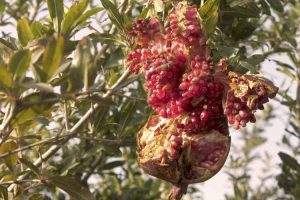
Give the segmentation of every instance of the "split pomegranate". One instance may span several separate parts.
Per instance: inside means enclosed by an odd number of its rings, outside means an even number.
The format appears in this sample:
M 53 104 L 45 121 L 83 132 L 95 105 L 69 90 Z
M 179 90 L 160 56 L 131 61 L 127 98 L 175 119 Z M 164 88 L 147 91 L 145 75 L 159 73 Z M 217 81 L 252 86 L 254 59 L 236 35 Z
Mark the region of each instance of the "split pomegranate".
M 188 132 L 183 132 L 177 127 L 180 117 L 172 119 L 165 119 L 155 115 L 149 118 L 148 122 L 137 135 L 138 147 L 138 157 L 140 166 L 148 173 L 174 184 L 190 184 L 204 181 L 208 179 L 219 171 L 223 165 L 229 152 L 230 144 L 230 136 L 221 134 L 221 133 L 215 130 L 211 130 L 204 133 L 194 134 L 188 134 Z
M 152 107 L 156 114 L 149 117 L 147 124 L 137 133 L 137 149 L 139 165 L 149 174 L 174 184 L 175 186 L 171 193 L 172 198 L 179 199 L 186 190 L 187 184 L 202 182 L 212 177 L 222 168 L 229 152 L 230 146 L 230 139 L 228 127 L 228 122 L 236 129 L 243 127 L 249 122 L 255 122 L 254 112 L 258 109 L 263 109 L 263 105 L 276 95 L 278 89 L 270 82 L 254 75 L 241 75 L 228 71 L 225 59 L 220 60 L 219 63 L 213 63 L 206 43 L 207 39 L 196 7 L 187 5 L 187 3 L 178 3 L 169 13 L 163 26 L 157 18 L 145 19 L 140 19 L 134 22 L 128 34 L 134 38 L 135 42 L 134 49 L 127 55 L 127 66 L 134 73 L 145 73 L 145 79 L 144 87 L 147 94 L 148 105 Z

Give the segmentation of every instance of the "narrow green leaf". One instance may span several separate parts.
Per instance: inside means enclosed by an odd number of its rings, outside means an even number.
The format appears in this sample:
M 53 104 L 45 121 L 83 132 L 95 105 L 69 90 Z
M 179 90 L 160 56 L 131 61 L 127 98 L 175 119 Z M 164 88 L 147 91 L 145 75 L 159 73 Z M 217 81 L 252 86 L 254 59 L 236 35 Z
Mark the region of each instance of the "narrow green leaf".
M 32 32 L 27 19 L 23 18 L 24 19 L 20 19 L 17 23 L 17 31 L 19 40 L 22 46 L 26 46 L 30 40 L 31 41 L 34 37 L 34 36 Z
M 42 24 L 42 23 L 35 21 L 33 23 L 32 21 L 31 28 L 32 32 L 35 38 L 41 36 L 43 34 L 43 30 L 44 28 Z
M 120 119 L 119 123 L 120 125 L 118 130 L 118 134 L 122 134 L 132 119 L 132 115 L 137 111 L 135 109 L 137 105 L 136 101 L 127 101 L 121 109 Z
M 0 199 L 7 200 L 8 200 L 8 192 L 6 187 L 2 186 L 0 186 Z
M 93 57 L 95 50 L 95 49 L 92 43 L 88 38 L 83 38 L 79 43 L 75 51 L 75 58 L 73 59 L 70 71 L 70 80 L 72 92 L 73 91 L 79 90 L 83 88 L 87 88 L 92 85 L 96 76 L 96 67 L 93 61 Z
M 34 118 L 34 120 L 43 125 L 48 126 L 50 122 L 51 121 L 47 118 L 42 116 L 38 116 Z
M 214 31 L 218 21 L 218 15 L 219 15 L 218 11 L 220 0 L 207 0 L 204 5 L 201 7 L 200 8 L 199 12 L 202 19 L 203 19 L 207 32 L 210 33 Z
M 19 158 L 19 161 L 23 164 L 27 166 L 31 171 L 39 177 L 40 176 L 40 172 L 38 168 L 31 162 L 28 160 L 24 158 Z
M 93 41 L 109 44 L 114 43 L 126 46 L 126 43 L 124 43 L 124 39 L 123 41 L 117 34 L 103 33 L 99 33 L 101 34 L 91 34 L 90 36 L 93 40 Z
M 0 43 L 1 43 L 5 46 L 12 50 L 17 50 L 18 48 L 16 44 L 16 39 L 9 36 L 4 37 L 6 38 L 0 38 Z
M 54 103 L 55 102 L 51 102 L 47 103 L 45 102 L 41 103 L 38 103 L 48 99 L 54 98 L 56 97 L 53 93 L 47 94 L 43 94 L 43 96 L 41 96 L 40 92 L 35 92 L 37 93 L 33 93 L 26 96 L 21 99 L 22 102 L 32 103 L 34 102 L 35 103 L 33 106 L 27 107 L 17 114 L 14 119 L 13 123 L 13 127 L 15 127 L 18 125 L 24 124 L 26 122 L 31 121 L 40 116 L 44 116 L 49 117 L 50 111 L 51 110 L 49 110 Z
M 245 68 L 251 72 L 252 73 L 256 73 L 257 72 L 256 67 L 249 63 L 245 61 L 240 61 L 239 65 L 240 63 L 240 67 L 241 66 Z
M 47 0 L 47 4 L 50 16 L 51 16 L 54 26 L 55 30 L 58 32 L 60 32 L 61 28 L 61 23 L 63 19 L 64 10 L 63 1 L 64 0 Z
M 121 161 L 113 161 L 105 164 L 101 169 L 104 170 L 109 170 L 114 168 L 117 167 L 124 165 L 125 162 L 120 160 Z
M 199 12 L 202 19 L 204 19 L 210 17 L 210 15 L 213 15 L 211 14 L 218 11 L 218 9 L 220 1 L 221 0 L 207 0 L 203 6 L 201 7 L 200 8 Z
M 265 1 L 266 0 L 260 0 L 261 10 L 262 8 L 263 13 L 270 16 L 271 14 L 271 12 L 269 6 Z
M 48 81 L 49 83 L 54 84 L 51 82 L 58 78 L 58 76 L 61 72 L 62 73 L 68 69 L 69 69 L 70 66 L 72 62 L 71 60 L 64 60 L 57 70 L 56 70 L 52 76 Z
M 102 106 L 108 106 L 112 105 L 116 106 L 117 104 L 111 99 L 113 98 L 104 98 L 100 96 L 96 95 L 94 95 L 86 97 L 87 100 L 92 100 L 90 101 L 95 102 L 101 105 Z
M 29 67 L 31 59 L 31 52 L 32 51 L 28 50 L 23 49 L 25 50 L 20 50 L 13 55 L 9 61 L 8 66 L 9 71 L 13 74 L 14 74 L 14 80 L 16 80 L 24 75 L 27 70 Z
M 14 154 L 12 154 L 3 158 L 4 161 L 8 168 L 13 171 L 13 170 L 17 164 L 18 156 L 15 152 Z M 0 154 L 8 153 L 9 152 L 14 150 L 18 148 L 17 144 L 13 141 L 9 141 L 3 144 L 1 144 L 0 149 Z
M 280 0 L 267 0 L 267 1 L 273 9 L 279 12 L 283 12 L 284 9 L 282 3 L 281 4 Z
M 272 59 L 273 62 L 277 62 L 275 63 L 277 64 L 284 68 L 287 68 L 295 72 L 295 68 L 292 66 L 284 62 L 277 60 Z
M 119 12 L 116 6 L 109 0 L 100 0 L 103 6 L 107 12 L 109 17 L 111 21 L 118 29 L 123 30 L 124 30 L 124 20 L 122 16 Z
M 56 38 L 52 37 L 49 42 L 46 48 L 43 58 L 43 69 L 47 75 L 47 79 L 50 78 L 59 66 L 61 62 L 63 56 L 64 46 L 64 40 L 63 36 L 60 35 Z
M 247 38 L 251 36 L 253 32 L 256 28 L 253 24 L 243 20 L 240 20 L 237 25 L 233 28 L 232 33 L 233 38 L 237 41 L 238 40 L 242 40 Z
M 79 17 L 83 14 L 87 7 L 89 2 L 89 0 L 83 0 L 79 2 L 72 5 L 72 6 L 67 13 L 64 18 L 62 22 L 62 31 L 60 31 L 64 34 L 66 34 L 70 32 L 70 28 L 75 26 L 74 25 L 74 24 Z
M 300 171 L 300 165 L 295 158 L 294 158 L 287 154 L 283 152 L 279 152 L 279 154 L 278 154 L 281 159 L 283 162 L 283 163 L 287 165 L 294 170 L 296 170 Z
M 153 5 L 152 7 L 150 6 L 144 8 L 143 9 L 139 15 L 138 14 L 137 19 L 147 18 L 147 15 L 148 17 L 150 12 L 151 14 L 151 9 L 153 9 Z
M 87 11 L 76 20 L 74 27 L 79 25 L 87 21 L 90 17 L 103 10 L 103 8 L 97 7 L 93 8 L 92 9 Z
M 0 64 L 0 79 L 1 85 L 2 83 L 5 87 L 9 88 L 12 87 L 13 83 L 13 78 L 12 74 L 8 71 L 6 67 Z
M 243 6 L 253 2 L 253 0 L 229 0 L 228 3 L 228 4 L 230 7 Z
M 47 79 L 47 75 L 45 71 L 39 66 L 35 65 L 33 65 L 32 70 L 35 80 L 35 81 L 39 82 L 43 82 L 44 80 L 44 83 Z
M 0 0 L 0 16 L 4 13 L 6 5 L 6 4 L 5 0 Z
M 115 145 L 107 144 L 104 143 L 102 144 L 101 145 L 106 152 L 112 156 L 122 156 L 122 153 L 119 146 L 117 145 Z
M 46 198 L 41 194 L 38 193 L 31 195 L 28 200 L 43 200 Z
M 243 5 L 245 6 L 237 6 L 232 8 L 228 8 L 222 9 L 222 12 L 226 14 L 229 14 L 235 17 L 248 18 L 259 18 L 260 16 L 260 8 L 253 2 L 248 2 L 250 3 Z
M 70 195 L 71 199 L 76 200 L 93 200 L 95 199 L 91 193 L 86 187 L 82 186 L 80 182 L 73 178 L 64 176 L 56 176 L 48 178 L 49 183 L 50 183 L 58 187 L 66 192 Z
M 54 91 L 53 87 L 49 84 L 48 83 L 44 83 L 40 82 L 41 83 L 31 82 L 28 82 L 24 83 L 21 85 L 27 88 L 38 89 L 40 91 L 47 93 L 53 93 Z
M 213 32 L 215 29 L 217 25 L 218 21 L 218 12 L 212 12 L 210 16 L 204 20 L 204 25 L 205 23 L 206 30 L 208 34 Z

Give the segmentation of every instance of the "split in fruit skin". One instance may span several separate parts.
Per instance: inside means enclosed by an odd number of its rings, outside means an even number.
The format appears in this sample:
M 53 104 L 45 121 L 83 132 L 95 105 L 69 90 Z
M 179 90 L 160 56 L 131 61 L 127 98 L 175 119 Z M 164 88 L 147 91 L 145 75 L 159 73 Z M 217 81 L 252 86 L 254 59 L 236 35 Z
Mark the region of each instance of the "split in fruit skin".
M 178 196 L 185 192 L 188 184 L 202 182 L 210 178 L 221 169 L 227 157 L 230 147 L 230 140 L 228 124 L 232 124 L 235 129 L 246 126 L 249 122 L 253 123 L 256 121 L 254 113 L 259 109 L 263 109 L 263 105 L 276 95 L 278 88 L 268 81 L 258 76 L 249 74 L 243 75 L 228 71 L 228 65 L 225 59 L 221 59 L 218 63 L 213 63 L 210 55 L 210 51 L 206 43 L 207 37 L 200 18 L 198 17 L 197 8 L 180 2 L 169 12 L 164 27 L 157 18 L 146 19 L 140 19 L 134 22 L 129 33 L 135 41 L 136 47 L 127 57 L 127 66 L 134 73 L 145 73 L 145 87 L 148 105 L 153 108 L 156 114 L 149 117 L 147 124 L 137 134 L 139 164 L 147 173 L 172 183 L 176 186 L 173 190 L 173 195 Z

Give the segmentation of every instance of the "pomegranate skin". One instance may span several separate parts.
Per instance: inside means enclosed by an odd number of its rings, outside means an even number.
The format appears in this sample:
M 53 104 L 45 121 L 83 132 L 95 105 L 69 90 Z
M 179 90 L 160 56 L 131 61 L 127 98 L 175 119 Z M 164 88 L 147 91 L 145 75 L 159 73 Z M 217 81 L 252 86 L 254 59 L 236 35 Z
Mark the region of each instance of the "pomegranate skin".
M 148 123 L 137 133 L 137 150 L 139 166 L 147 173 L 151 175 L 169 182 L 175 185 L 189 184 L 202 182 L 207 180 L 216 174 L 223 166 L 229 153 L 231 140 L 229 135 L 220 134 L 217 130 L 211 130 L 204 133 L 196 134 L 190 134 L 185 132 L 176 134 L 182 138 L 182 142 L 178 148 L 174 150 L 169 150 L 170 148 L 174 149 L 172 145 L 167 144 L 172 142 L 168 138 L 169 132 L 175 132 L 178 119 L 165 119 L 155 115 L 150 117 Z M 176 151 L 175 158 L 173 155 L 174 151 Z

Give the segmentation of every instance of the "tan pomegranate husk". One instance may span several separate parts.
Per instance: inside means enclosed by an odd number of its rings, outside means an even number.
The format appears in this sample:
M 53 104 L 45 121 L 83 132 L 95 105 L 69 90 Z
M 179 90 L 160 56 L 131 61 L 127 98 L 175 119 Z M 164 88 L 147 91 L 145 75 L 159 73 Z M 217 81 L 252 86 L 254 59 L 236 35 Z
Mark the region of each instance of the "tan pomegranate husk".
M 254 89 L 252 88 L 263 86 L 266 90 L 267 94 L 265 95 L 269 98 L 273 98 L 275 97 L 277 93 L 279 88 L 274 85 L 271 81 L 259 75 L 251 74 L 247 74 L 241 75 L 231 71 L 227 74 L 230 79 L 234 78 L 238 78 L 245 81 L 245 83 L 244 84 L 238 83 L 233 83 L 235 82 L 230 83 L 230 88 L 233 90 L 236 97 L 239 97 L 247 95 L 247 91 L 250 89 Z
M 206 181 L 217 173 L 221 169 L 225 162 L 229 152 L 230 146 L 230 136 L 223 135 L 215 130 L 190 135 L 187 133 L 181 133 L 183 141 L 181 149 L 179 151 L 179 156 L 175 159 L 170 157 L 164 146 L 169 131 L 174 131 L 177 122 L 176 119 L 164 119 L 154 115 L 149 117 L 147 124 L 141 129 L 137 135 L 137 149 L 139 166 L 147 173 L 151 175 L 176 185 L 184 185 Z M 197 165 L 197 159 L 192 149 L 192 142 L 201 145 L 220 143 L 225 145 L 225 151 L 219 160 L 207 168 Z M 187 171 L 192 173 L 192 177 L 187 177 Z M 153 123 L 154 120 L 158 123 Z

